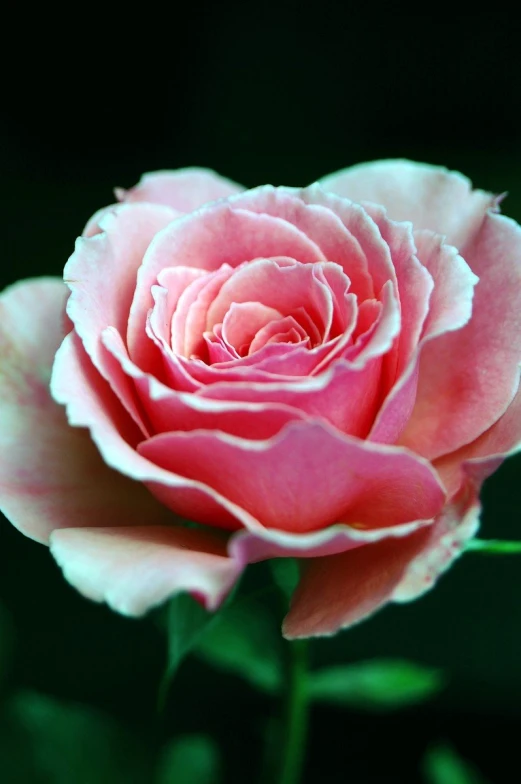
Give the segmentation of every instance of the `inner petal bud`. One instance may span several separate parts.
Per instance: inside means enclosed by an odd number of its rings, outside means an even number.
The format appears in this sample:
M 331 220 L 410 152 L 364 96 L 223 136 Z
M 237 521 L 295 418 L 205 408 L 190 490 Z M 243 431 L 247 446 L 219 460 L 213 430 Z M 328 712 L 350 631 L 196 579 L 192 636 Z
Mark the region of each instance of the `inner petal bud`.
M 279 321 L 283 315 L 276 309 L 258 302 L 245 302 L 239 303 L 233 302 L 225 316 L 222 325 L 222 338 L 230 347 L 234 348 L 239 356 L 244 356 L 250 353 L 250 344 L 257 333 L 264 327 L 274 321 Z

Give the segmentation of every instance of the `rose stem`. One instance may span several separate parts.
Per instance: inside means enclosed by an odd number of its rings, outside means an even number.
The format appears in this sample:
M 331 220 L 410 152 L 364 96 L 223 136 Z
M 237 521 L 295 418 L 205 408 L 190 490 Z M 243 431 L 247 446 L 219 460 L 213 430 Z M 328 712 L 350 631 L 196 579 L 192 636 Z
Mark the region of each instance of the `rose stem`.
M 480 552 L 486 554 L 521 554 L 521 541 L 486 540 L 476 539 L 470 539 L 466 546 L 466 551 Z
M 279 780 L 279 784 L 296 784 L 300 781 L 305 755 L 308 724 L 309 703 L 307 677 L 308 653 L 306 639 L 289 642 L 289 667 L 288 677 L 284 743 L 282 763 Z

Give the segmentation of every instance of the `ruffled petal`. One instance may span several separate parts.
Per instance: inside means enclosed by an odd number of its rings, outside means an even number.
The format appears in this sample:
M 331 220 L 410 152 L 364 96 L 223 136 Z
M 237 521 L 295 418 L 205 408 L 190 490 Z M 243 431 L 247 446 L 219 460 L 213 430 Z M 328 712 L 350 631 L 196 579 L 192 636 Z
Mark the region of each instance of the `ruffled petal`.
M 513 220 L 489 212 L 473 241 L 460 252 L 472 270 L 480 278 L 475 290 L 471 320 L 460 330 L 443 334 L 425 345 L 421 353 L 417 398 L 411 417 L 399 442 L 431 460 L 452 451 L 474 440 L 497 421 L 509 406 L 517 389 L 521 357 L 521 229 Z
M 271 439 L 255 441 L 215 432 L 199 431 L 159 434 L 137 446 L 140 454 L 167 471 L 200 481 L 247 512 L 265 527 L 294 532 L 318 530 L 339 522 L 354 524 L 362 528 L 375 528 L 435 517 L 444 503 L 444 492 L 430 465 L 404 450 L 372 444 L 345 436 L 321 421 L 291 422 Z
M 464 176 L 441 167 L 397 159 L 393 160 L 384 160 L 361 164 L 336 172 L 321 179 L 320 184 L 326 190 L 357 202 L 372 202 L 386 207 L 390 218 L 397 221 L 411 221 L 416 229 L 429 229 L 445 236 L 448 243 L 459 248 L 474 237 L 479 230 L 487 210 L 496 204 L 496 197 L 483 191 L 473 190 L 471 182 Z
M 9 288 L 0 297 L 0 474 L 0 506 L 10 521 L 28 537 L 45 543 L 53 530 L 72 527 L 162 524 L 173 517 L 141 484 L 129 480 L 112 470 L 105 464 L 86 431 L 70 427 L 66 419 L 64 410 L 50 397 L 49 384 L 53 359 L 62 339 L 63 312 L 68 291 L 60 279 L 41 279 L 21 281 Z
M 144 175 L 136 186 L 128 190 L 117 188 L 116 193 L 118 200 L 126 203 L 141 202 L 148 202 L 165 205 L 183 213 L 190 212 L 199 208 L 208 202 L 233 195 L 244 190 L 243 186 L 221 176 L 209 169 L 193 167 L 183 169 L 151 172 Z
M 102 331 L 109 326 L 116 328 L 122 335 L 126 334 L 130 307 L 136 283 L 137 271 L 147 248 L 155 235 L 176 216 L 168 207 L 148 204 L 125 205 L 118 211 L 105 214 L 100 225 L 102 232 L 89 238 L 78 238 L 75 251 L 64 268 L 64 279 L 71 291 L 67 306 L 67 313 L 95 366 L 106 380 L 114 387 L 127 410 L 143 433 L 147 433 L 147 427 L 139 410 L 133 389 L 112 359 L 104 349 L 100 340 Z
M 240 566 L 226 554 L 226 540 L 207 532 L 174 526 L 70 528 L 54 532 L 51 537 L 51 551 L 68 581 L 86 597 L 97 602 L 105 602 L 114 610 L 126 616 L 139 616 L 180 592 L 190 592 L 203 602 L 208 610 L 215 610 L 234 584 L 240 573 Z
M 293 596 L 290 609 L 283 625 L 283 635 L 290 639 L 305 637 L 331 635 L 368 617 L 391 601 L 406 602 L 416 598 L 432 587 L 436 580 L 464 550 L 467 541 L 475 535 L 479 521 L 479 505 L 474 496 L 463 496 L 458 502 L 446 507 L 431 526 L 421 528 L 411 535 L 401 538 L 387 539 L 339 554 L 306 561 L 302 579 Z
M 179 265 L 214 271 L 227 264 L 234 268 L 260 257 L 285 256 L 305 262 L 327 261 L 318 247 L 308 238 L 291 224 L 279 218 L 231 208 L 231 200 L 218 202 L 177 220 L 156 236 L 146 254 L 138 274 L 129 320 L 127 341 L 132 360 L 148 371 L 150 346 L 144 333 L 147 314 L 153 303 L 151 289 L 162 269 Z

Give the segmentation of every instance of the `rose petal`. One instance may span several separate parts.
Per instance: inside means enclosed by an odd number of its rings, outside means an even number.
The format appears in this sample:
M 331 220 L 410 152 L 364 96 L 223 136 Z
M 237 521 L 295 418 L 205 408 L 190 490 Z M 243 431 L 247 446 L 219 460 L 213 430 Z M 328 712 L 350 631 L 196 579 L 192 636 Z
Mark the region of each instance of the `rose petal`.
M 244 187 L 208 169 L 193 167 L 183 169 L 153 172 L 143 175 L 137 186 L 129 190 L 115 189 L 118 200 L 126 202 L 149 202 L 166 205 L 182 212 L 190 212 L 199 208 L 209 202 L 241 192 Z
M 314 636 L 331 635 L 368 617 L 391 601 L 404 602 L 418 597 L 431 587 L 435 581 L 462 552 L 466 542 L 476 533 L 480 506 L 474 502 L 463 501 L 444 509 L 433 526 L 425 527 L 404 538 L 387 539 L 336 555 L 306 561 L 302 579 L 293 596 L 290 609 L 283 625 L 283 635 L 289 639 Z
M 367 212 L 375 222 L 383 239 L 389 247 L 397 281 L 397 291 L 401 317 L 401 330 L 393 351 L 388 354 L 385 361 L 386 378 L 385 383 L 389 389 L 408 365 L 417 347 L 424 323 L 428 313 L 434 282 L 426 266 L 419 262 L 411 223 L 397 223 L 389 219 L 384 208 L 373 205 L 365 205 Z
M 422 349 L 416 405 L 399 443 L 431 459 L 453 451 L 475 439 L 497 421 L 509 406 L 517 389 L 521 350 L 521 229 L 513 220 L 489 212 L 474 240 L 462 249 L 462 254 L 479 280 L 476 287 L 472 310 L 472 317 L 466 326 L 456 332 L 449 332 L 431 341 Z
M 119 204 L 115 203 L 107 206 L 96 211 L 88 221 L 83 231 L 81 236 L 87 238 L 92 237 L 103 232 L 103 227 L 105 220 L 105 218 L 111 214 L 116 217 L 122 212 L 126 213 L 126 206 L 123 202 Z M 181 216 L 183 213 L 171 208 L 171 219 Z
M 102 233 L 89 238 L 80 238 L 77 242 L 76 249 L 64 269 L 64 279 L 71 291 L 67 306 L 67 313 L 95 366 L 106 380 L 114 387 L 127 410 L 144 433 L 148 430 L 136 401 L 134 391 L 111 358 L 104 350 L 100 340 L 101 332 L 108 326 L 114 327 L 122 334 L 126 333 L 129 310 L 136 282 L 137 271 L 146 249 L 157 232 L 172 220 L 174 213 L 166 207 L 147 204 L 123 206 L 119 211 L 105 214 L 101 224 Z
M 294 532 L 304 532 L 321 529 L 338 522 L 356 523 L 362 527 L 374 528 L 435 517 L 443 502 L 444 494 L 438 479 L 429 464 L 400 449 L 369 444 L 343 435 L 322 421 L 291 422 L 276 437 L 263 441 L 253 441 L 216 432 L 165 433 L 152 437 L 138 446 L 139 453 L 166 470 L 204 483 L 261 522 L 265 527 Z
M 443 243 L 443 238 L 429 231 L 414 232 L 418 257 L 430 274 L 434 284 L 430 297 L 429 310 L 421 330 L 421 338 L 409 360 L 409 364 L 382 404 L 371 432 L 369 438 L 380 443 L 397 443 L 410 419 L 416 403 L 421 356 L 426 343 L 444 333 L 461 329 L 471 319 L 474 288 L 478 279 L 454 248 Z M 430 423 L 425 423 L 427 429 Z
M 0 441 L 2 458 L 0 462 L 0 506 L 10 521 L 26 535 L 38 541 L 46 542 L 51 531 L 72 526 L 160 524 L 171 518 L 171 513 L 159 504 L 142 485 L 123 477 L 106 466 L 86 431 L 69 427 L 63 408 L 55 403 L 49 392 L 49 382 L 54 355 L 62 339 L 62 316 L 68 291 L 60 279 L 42 279 L 21 281 L 4 291 L 0 298 Z
M 145 527 L 62 529 L 51 534 L 51 551 L 68 581 L 90 600 L 105 602 L 114 610 L 128 616 L 139 616 L 180 592 L 189 592 L 203 598 L 207 609 L 215 610 L 238 578 L 241 569 L 226 553 L 226 542 L 214 535 L 197 530 L 171 526 L 143 526 Z
M 216 323 L 221 323 L 233 303 L 249 302 L 256 301 L 285 315 L 291 315 L 292 311 L 304 306 L 319 329 L 323 339 L 327 339 L 333 316 L 333 300 L 330 288 L 318 278 L 316 265 L 295 263 L 290 266 L 280 266 L 275 258 L 263 258 L 256 260 L 236 271 L 223 285 L 208 310 L 206 328 L 211 329 Z
M 446 455 L 439 459 L 434 464 L 447 490 L 449 496 L 453 496 L 461 487 L 467 478 L 471 478 L 478 492 L 483 481 L 495 471 L 507 457 L 515 454 L 521 450 L 521 389 L 519 385 L 517 392 L 512 402 L 503 416 L 475 441 L 450 454 Z
M 245 435 L 249 438 L 260 439 L 268 438 L 278 433 L 283 426 L 293 420 L 303 418 L 304 414 L 289 406 L 265 403 L 256 404 L 213 401 L 191 394 L 180 393 L 162 384 L 152 376 L 146 374 L 131 361 L 121 338 L 115 330 L 108 329 L 103 336 L 104 344 L 121 365 L 123 371 L 129 375 L 133 380 L 153 430 L 158 433 L 173 431 L 189 431 L 197 429 L 219 430 L 235 435 Z
M 444 511 L 430 528 L 425 531 L 426 541 L 419 554 L 410 561 L 402 578 L 394 590 L 391 599 L 396 602 L 404 602 L 411 601 L 421 596 L 432 587 L 440 575 L 444 573 L 464 551 L 468 541 L 474 537 L 478 530 L 481 507 L 477 498 L 471 488 L 466 488 L 460 494 Z
M 374 296 L 374 287 L 364 249 L 372 240 L 367 239 L 367 235 L 374 235 L 374 226 L 366 225 L 362 234 L 363 248 L 358 237 L 348 230 L 334 209 L 339 200 L 328 200 L 327 195 L 317 189 L 302 189 L 267 186 L 262 186 L 251 190 L 231 199 L 233 205 L 257 213 L 264 213 L 282 218 L 295 226 L 317 245 L 327 259 L 340 265 L 351 281 L 353 290 L 361 301 Z M 359 215 L 363 212 L 358 206 L 353 206 L 354 211 Z
M 127 340 L 131 358 L 145 370 L 149 370 L 149 342 L 143 334 L 147 314 L 152 305 L 151 287 L 156 283 L 158 275 L 163 268 L 180 265 L 214 271 L 226 264 L 235 267 L 257 258 L 283 255 L 306 262 L 327 261 L 317 246 L 295 227 L 283 220 L 266 215 L 259 215 L 230 207 L 230 201 L 213 204 L 173 222 L 168 228 L 157 235 L 146 254 L 139 272 L 129 320 Z
M 252 531 L 238 531 L 230 540 L 228 549 L 231 556 L 242 564 L 252 563 L 276 557 L 293 557 L 309 559 L 336 554 L 390 538 L 407 537 L 421 528 L 433 525 L 433 520 L 417 520 L 408 523 L 398 524 L 380 528 L 362 529 L 357 526 L 337 524 L 318 531 L 303 533 L 295 533 L 272 529 L 263 528 Z
M 77 335 L 73 332 L 64 339 L 56 355 L 51 381 L 51 389 L 54 399 L 66 406 L 69 423 L 74 427 L 89 427 L 93 440 L 107 464 L 126 476 L 147 484 L 159 500 L 182 516 L 220 527 L 238 528 L 238 519 L 252 527 L 259 526 L 258 521 L 204 484 L 164 470 L 139 455 L 134 446 L 136 442 L 129 439 L 125 429 L 129 423 L 128 418 L 110 389 L 92 365 Z
M 155 304 L 149 313 L 149 320 L 150 326 L 159 340 L 170 350 L 172 340 L 172 315 L 175 311 L 180 299 L 191 285 L 206 274 L 202 271 L 191 268 L 180 267 L 173 269 L 165 269 L 158 277 L 159 285 L 152 286 L 151 292 Z
M 398 221 L 411 221 L 416 229 L 429 229 L 446 236 L 446 241 L 458 247 L 470 240 L 479 230 L 486 211 L 496 203 L 496 198 L 491 194 L 478 190 L 472 190 L 472 183 L 461 174 L 440 167 L 404 160 L 383 160 L 358 165 L 336 172 L 321 179 L 320 183 L 325 190 L 357 202 L 367 201 L 385 206 L 391 219 Z
M 306 560 L 300 583 L 293 595 L 289 612 L 284 620 L 282 629 L 284 637 L 290 639 L 331 635 L 366 618 L 387 603 L 402 579 L 408 564 L 424 545 L 429 529 L 425 528 L 403 539 L 386 539 L 338 554 Z
M 255 301 L 247 301 L 245 302 L 232 302 L 222 321 L 222 335 L 225 342 L 237 352 L 239 356 L 250 353 L 250 346 L 258 331 L 271 325 L 274 321 L 278 323 L 282 319 L 282 315 L 278 310 Z M 259 348 L 266 342 L 264 341 Z

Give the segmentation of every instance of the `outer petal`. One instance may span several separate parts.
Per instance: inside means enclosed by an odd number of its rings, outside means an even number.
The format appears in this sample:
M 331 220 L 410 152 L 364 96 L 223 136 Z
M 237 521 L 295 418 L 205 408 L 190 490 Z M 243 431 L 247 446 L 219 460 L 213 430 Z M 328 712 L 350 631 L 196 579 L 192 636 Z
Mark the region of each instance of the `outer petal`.
M 104 383 L 90 361 L 77 335 L 73 332 L 66 337 L 56 355 L 51 382 L 51 389 L 54 399 L 66 406 L 69 422 L 73 427 L 89 427 L 94 441 L 107 464 L 123 474 L 139 482 L 148 483 L 156 496 L 167 506 L 183 516 L 220 527 L 240 528 L 239 521 L 254 528 L 261 526 L 253 517 L 201 482 L 163 470 L 138 454 L 132 443 L 128 441 L 124 429 L 128 424 L 128 418 L 108 386 L 103 387 L 100 381 Z
M 479 279 L 475 291 L 471 320 L 461 330 L 444 334 L 428 343 L 423 349 L 420 362 L 419 381 L 415 407 L 399 443 L 431 459 L 453 451 L 475 439 L 497 421 L 509 406 L 517 389 L 521 359 L 521 228 L 513 220 L 489 212 L 473 241 L 462 249 L 461 253 Z
M 137 186 L 129 190 L 115 189 L 118 200 L 126 202 L 149 202 L 165 205 L 181 212 L 190 212 L 209 202 L 238 193 L 244 190 L 243 186 L 221 176 L 209 169 L 194 167 L 175 170 L 154 172 L 143 175 Z
M 430 229 L 447 237 L 447 242 L 458 247 L 472 239 L 479 230 L 486 211 L 496 203 L 496 198 L 491 194 L 478 190 L 473 191 L 470 181 L 462 175 L 444 168 L 405 160 L 384 160 L 356 165 L 327 176 L 320 180 L 322 187 L 326 190 L 357 202 L 369 201 L 385 206 L 391 219 L 399 221 L 411 221 L 416 229 Z
M 388 602 L 404 575 L 408 563 L 420 552 L 426 541 L 429 529 L 421 529 L 411 536 L 403 539 L 387 539 L 339 554 L 313 559 L 305 562 L 304 573 L 292 599 L 290 610 L 284 621 L 282 629 L 284 636 L 289 639 L 331 635 L 369 616 Z
M 67 304 L 67 313 L 94 364 L 102 375 L 114 388 L 137 425 L 146 433 L 147 428 L 137 404 L 133 388 L 101 344 L 101 333 L 108 326 L 115 327 L 122 335 L 126 334 L 129 312 L 136 283 L 137 272 L 145 252 L 156 233 L 176 216 L 168 207 L 148 204 L 122 206 L 118 211 L 105 214 L 101 222 L 102 232 L 90 238 L 80 238 L 77 242 L 76 249 L 65 267 L 64 278 L 72 291 Z
M 371 444 L 346 436 L 318 420 L 291 422 L 271 439 L 253 441 L 216 432 L 163 433 L 138 445 L 139 453 L 168 471 L 202 482 L 261 522 L 264 527 L 300 533 L 321 529 L 338 522 L 358 525 L 362 528 L 379 528 L 421 519 L 433 519 L 443 505 L 444 493 L 430 465 L 404 450 Z
M 54 355 L 62 339 L 62 317 L 67 291 L 61 280 L 45 278 L 20 282 L 6 290 L 0 298 L 0 506 L 10 521 L 27 536 L 46 543 L 51 530 L 74 526 L 140 525 L 146 523 L 163 523 L 172 517 L 168 510 L 158 504 L 143 486 L 121 476 L 107 467 L 86 432 L 68 426 L 63 408 L 54 402 L 49 393 L 49 382 Z
M 102 233 L 106 217 L 111 214 L 117 217 L 122 212 L 127 212 L 126 207 L 124 203 L 120 204 L 112 204 L 100 209 L 94 213 L 88 221 L 82 233 L 82 237 L 90 238 L 96 235 Z M 171 219 L 182 215 L 183 213 L 173 209 L 171 209 Z
M 506 458 L 517 453 L 521 450 L 521 385 L 511 404 L 504 415 L 490 428 L 475 441 L 450 454 L 435 461 L 435 466 L 450 496 L 454 495 L 460 488 L 466 478 L 470 478 L 478 490 L 484 480 L 494 472 Z
M 415 598 L 430 588 L 438 577 L 464 549 L 466 541 L 474 535 L 478 527 L 479 506 L 472 496 L 446 508 L 433 525 L 419 530 L 405 538 L 388 539 L 340 554 L 308 561 L 301 581 L 293 597 L 289 613 L 283 624 L 284 637 L 291 638 L 331 635 L 368 617 L 390 601 L 407 601 Z
M 445 333 L 461 329 L 471 319 L 474 288 L 478 279 L 454 247 L 444 244 L 441 237 L 429 231 L 414 232 L 418 257 L 434 281 L 434 287 L 431 293 L 428 313 L 421 331 L 421 339 L 416 348 L 405 371 L 394 386 L 381 407 L 370 435 L 371 440 L 387 443 L 396 443 L 409 420 L 416 402 L 421 355 L 426 343 Z M 429 424 L 424 422 L 423 426 L 428 430 Z
M 64 529 L 53 533 L 51 537 L 51 551 L 64 572 L 66 579 L 86 597 L 95 601 L 105 601 L 113 609 L 127 616 L 139 616 L 179 591 L 187 591 L 203 599 L 208 610 L 215 610 L 240 574 L 240 566 L 226 554 L 226 540 L 207 532 L 179 527 L 146 526 L 141 527 Z

